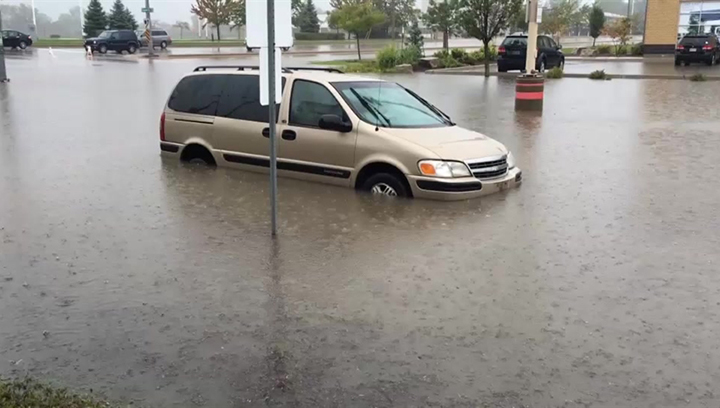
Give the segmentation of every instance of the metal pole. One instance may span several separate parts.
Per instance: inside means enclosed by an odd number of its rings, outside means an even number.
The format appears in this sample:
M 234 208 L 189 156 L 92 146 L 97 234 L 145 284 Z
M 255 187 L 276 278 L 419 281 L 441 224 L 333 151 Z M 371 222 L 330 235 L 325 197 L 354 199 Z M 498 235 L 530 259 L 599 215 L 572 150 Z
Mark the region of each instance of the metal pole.
M 35 35 L 39 38 L 38 30 L 37 26 L 36 13 L 35 8 L 35 4 L 34 0 L 31 0 L 32 14 L 33 24 L 34 28 L 33 30 Z
M 274 238 L 277 234 L 277 164 L 276 141 L 276 110 L 275 89 L 276 85 L 275 68 L 275 34 L 274 25 L 275 13 L 274 0 L 267 0 L 267 21 L 268 43 L 268 99 L 270 154 L 270 177 L 271 225 L 271 234 Z
M 154 44 L 152 34 L 152 23 L 150 9 L 150 5 L 149 0 L 145 0 L 146 18 L 147 23 L 148 41 L 148 56 L 153 58 L 154 54 Z
M 9 80 L 7 77 L 4 54 L 4 47 L 0 45 L 0 83 L 8 82 Z M 0 10 L 0 32 L 2 29 L 2 10 Z M 1 38 L 0 41 L 2 41 Z
M 78 0 L 78 4 L 80 9 L 80 23 L 81 37 L 83 37 L 84 33 L 84 19 L 83 4 L 82 0 Z
M 538 0 L 528 0 L 528 33 L 527 46 L 526 65 L 525 70 L 528 75 L 535 70 L 536 64 L 536 55 L 538 28 L 537 20 Z

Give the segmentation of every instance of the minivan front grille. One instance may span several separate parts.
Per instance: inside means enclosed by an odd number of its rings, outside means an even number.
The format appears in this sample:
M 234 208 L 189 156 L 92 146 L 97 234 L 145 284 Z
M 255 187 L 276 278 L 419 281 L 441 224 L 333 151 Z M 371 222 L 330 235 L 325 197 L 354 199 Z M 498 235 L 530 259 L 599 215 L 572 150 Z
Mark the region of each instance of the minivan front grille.
M 474 176 L 479 179 L 485 179 L 498 177 L 504 175 L 508 172 L 507 156 L 503 156 L 499 158 L 480 159 L 468 161 L 467 163 Z

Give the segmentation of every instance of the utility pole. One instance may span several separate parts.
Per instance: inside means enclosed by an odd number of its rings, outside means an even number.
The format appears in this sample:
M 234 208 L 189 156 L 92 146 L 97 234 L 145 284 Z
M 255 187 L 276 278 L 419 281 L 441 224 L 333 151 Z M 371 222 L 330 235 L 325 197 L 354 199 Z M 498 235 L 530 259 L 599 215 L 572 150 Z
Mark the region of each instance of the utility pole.
M 7 78 L 5 62 L 4 53 L 4 47 L 0 45 L 0 83 L 4 83 L 9 82 L 9 79 Z M 2 11 L 0 8 L 0 33 L 2 30 Z
M 271 187 L 270 191 L 271 211 L 271 234 L 274 238 L 277 234 L 277 162 L 276 139 L 276 102 L 275 49 L 275 0 L 267 0 L 267 27 L 268 39 L 267 43 L 268 65 L 268 89 L 269 101 L 268 105 L 269 119 L 270 169 Z
M 145 22 L 146 20 L 146 30 L 145 35 L 148 41 L 148 55 L 151 59 L 154 55 L 154 46 L 152 34 L 152 29 L 151 12 L 153 11 L 150 7 L 149 0 L 145 0 L 145 8 L 141 11 L 144 11 L 146 15 Z
M 538 11 L 538 0 L 528 0 L 528 11 L 527 9 L 528 30 L 526 64 L 525 70 L 528 75 L 535 70 L 536 64 L 537 45 L 538 27 L 537 19 Z
M 31 0 L 32 13 L 33 25 L 33 30 L 36 37 L 39 38 L 38 30 L 37 26 L 36 13 L 35 8 L 35 4 L 34 0 Z
M 83 0 L 78 0 L 78 4 L 80 9 L 80 27 L 81 37 L 85 36 L 84 35 L 84 17 L 83 4 Z

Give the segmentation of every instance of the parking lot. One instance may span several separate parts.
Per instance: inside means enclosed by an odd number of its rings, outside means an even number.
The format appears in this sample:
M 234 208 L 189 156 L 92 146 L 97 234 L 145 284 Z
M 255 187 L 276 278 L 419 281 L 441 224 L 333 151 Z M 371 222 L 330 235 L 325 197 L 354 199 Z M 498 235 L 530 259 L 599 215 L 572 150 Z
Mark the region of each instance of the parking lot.
M 387 76 L 426 97 L 461 125 L 496 138 L 513 151 L 526 179 L 520 188 L 473 201 L 455 203 L 377 199 L 355 191 L 285 179 L 279 181 L 279 239 L 270 240 L 267 176 L 184 164 L 159 158 L 158 125 L 162 107 L 178 79 L 197 65 L 224 63 L 204 60 L 85 59 L 74 54 L 34 53 L 7 57 L 10 84 L 0 89 L 0 376 L 30 375 L 80 390 L 94 389 L 114 400 L 141 406 L 462 407 L 717 406 L 720 401 L 720 334 L 718 261 L 720 188 L 716 175 L 720 161 L 718 118 L 704 109 L 716 105 L 720 84 L 683 81 L 566 79 L 546 82 L 543 114 L 514 113 L 515 81 L 505 78 L 416 75 Z M 286 59 L 288 64 L 308 64 L 307 57 Z

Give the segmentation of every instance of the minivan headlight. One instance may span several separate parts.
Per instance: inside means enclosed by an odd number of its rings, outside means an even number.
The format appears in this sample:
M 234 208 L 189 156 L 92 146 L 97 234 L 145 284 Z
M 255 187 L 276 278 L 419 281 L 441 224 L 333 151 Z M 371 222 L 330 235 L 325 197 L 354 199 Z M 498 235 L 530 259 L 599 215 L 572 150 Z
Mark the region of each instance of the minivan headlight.
M 506 160 L 508 166 L 508 170 L 515 168 L 516 164 L 516 162 L 512 152 L 508 152 Z
M 471 176 L 470 171 L 465 163 L 453 161 L 429 160 L 423 160 L 417 164 L 422 175 L 434 177 L 448 178 L 467 177 Z

